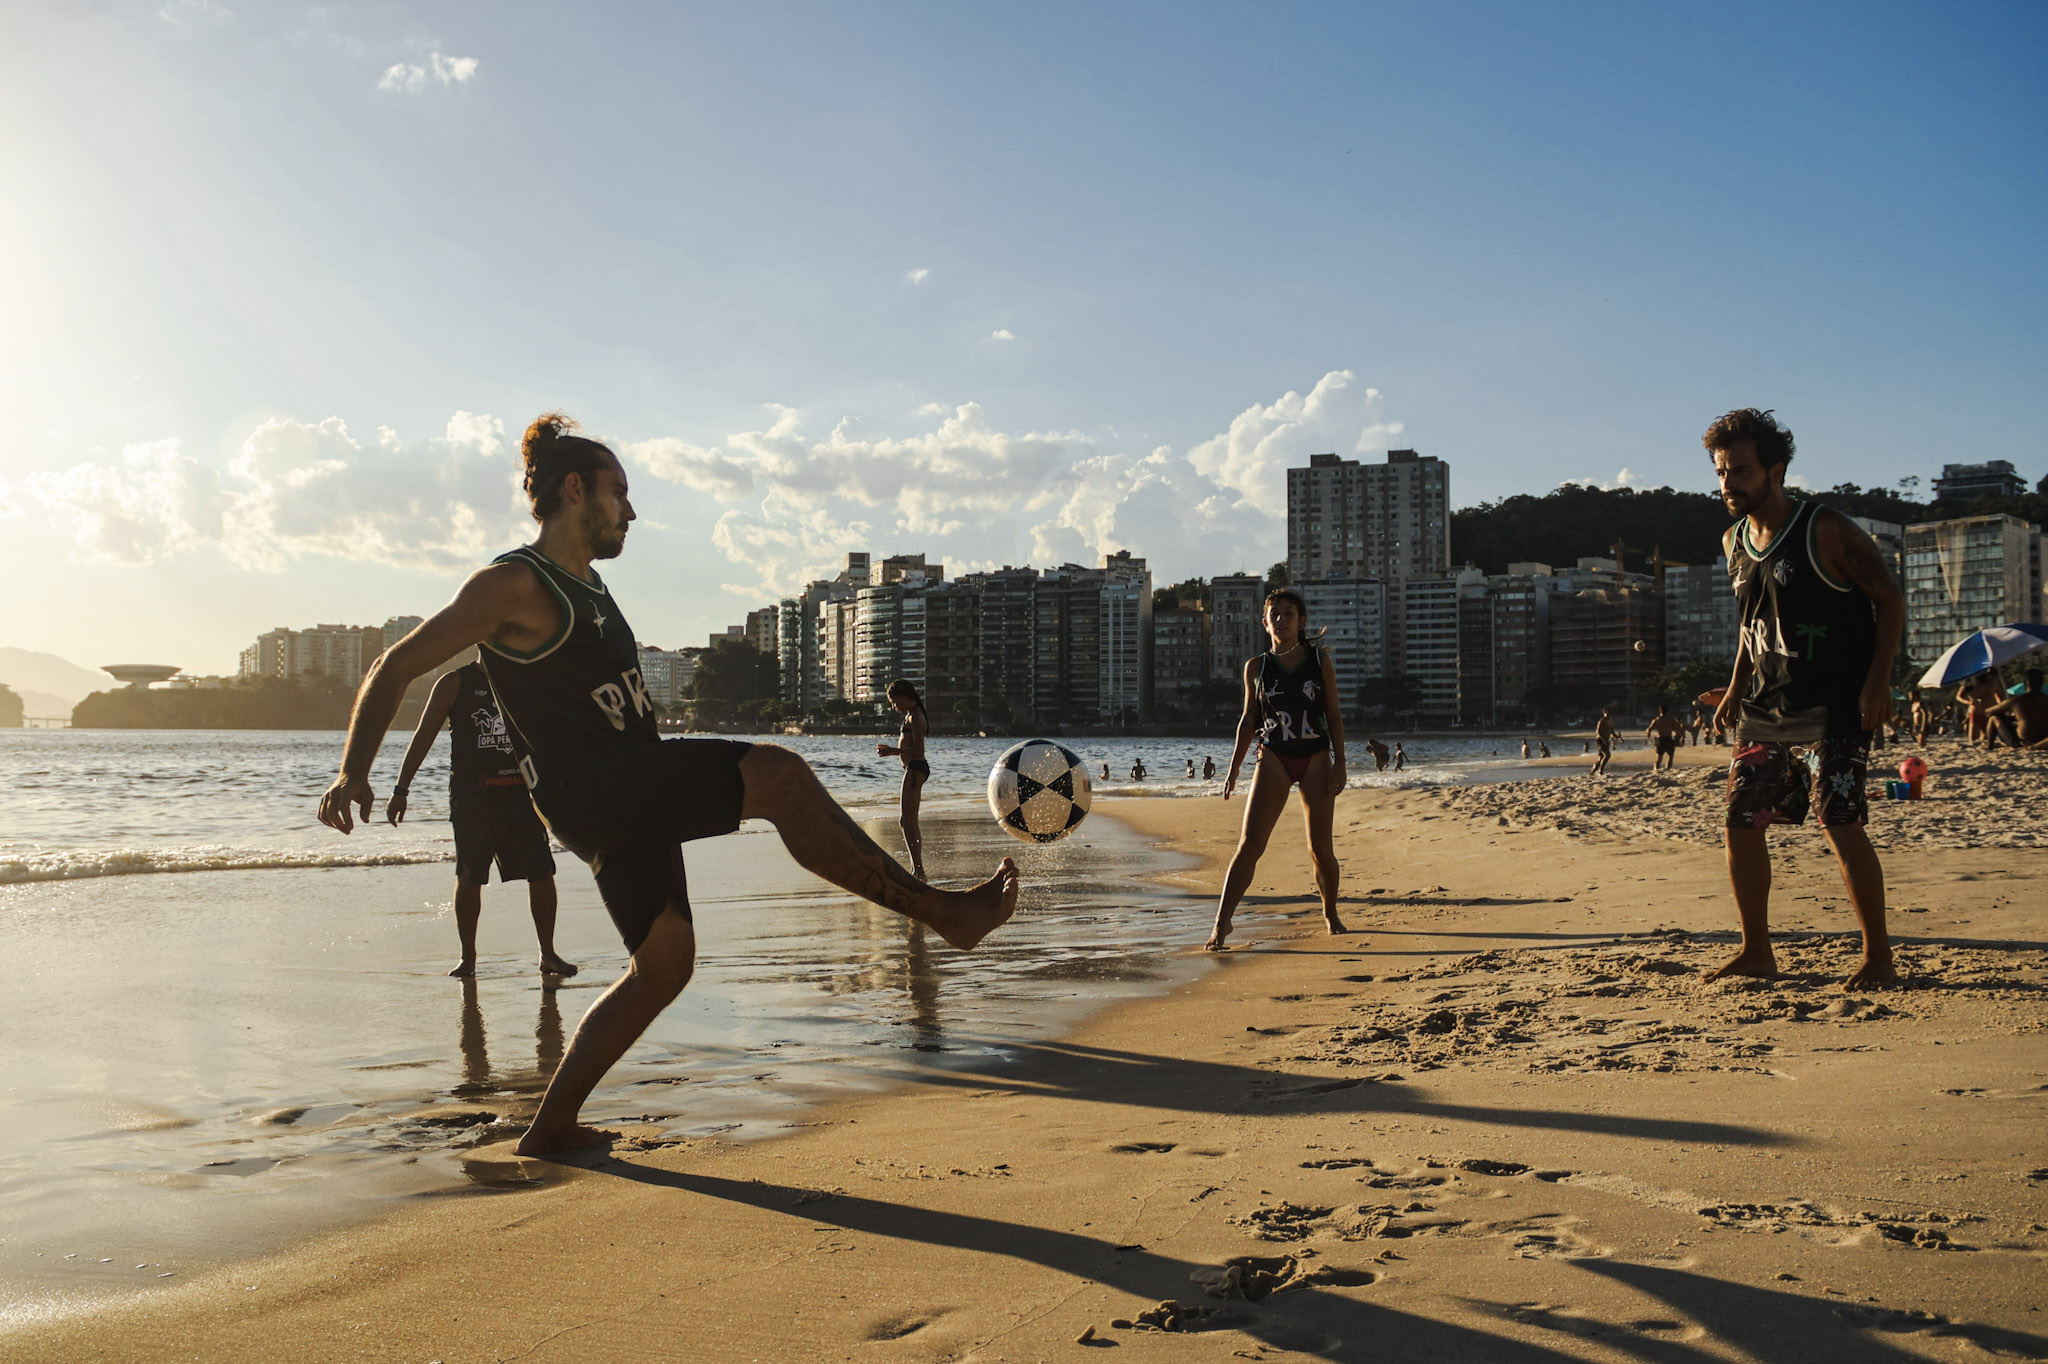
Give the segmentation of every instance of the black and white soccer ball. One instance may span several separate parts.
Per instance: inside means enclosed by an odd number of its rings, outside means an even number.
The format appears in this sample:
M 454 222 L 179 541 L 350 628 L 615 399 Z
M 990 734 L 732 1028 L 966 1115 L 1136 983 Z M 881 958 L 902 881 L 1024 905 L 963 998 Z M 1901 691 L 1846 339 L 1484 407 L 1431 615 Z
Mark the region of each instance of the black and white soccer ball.
M 1092 803 L 1092 786 L 1084 763 L 1076 753 L 1052 741 L 1033 739 L 1017 744 L 1006 752 L 992 767 L 988 787 L 989 806 L 1003 830 L 1019 840 L 1047 844 L 1064 837 L 1082 822 Z

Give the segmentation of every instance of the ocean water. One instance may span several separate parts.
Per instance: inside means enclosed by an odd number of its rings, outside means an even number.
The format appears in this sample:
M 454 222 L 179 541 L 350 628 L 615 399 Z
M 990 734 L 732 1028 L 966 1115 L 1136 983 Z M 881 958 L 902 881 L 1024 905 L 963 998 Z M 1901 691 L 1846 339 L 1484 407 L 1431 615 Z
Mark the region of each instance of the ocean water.
M 408 822 L 395 829 L 378 820 L 345 839 L 317 823 L 313 811 L 339 760 L 342 736 L 333 732 L 0 730 L 0 884 L 190 871 L 271 870 L 414 864 L 452 859 L 452 838 L 446 817 L 446 743 L 439 744 L 416 776 Z M 1110 802 L 1130 794 L 1214 797 L 1230 754 L 1229 738 L 1067 739 L 1089 765 L 1098 798 Z M 1518 774 L 1516 740 L 1419 737 L 1406 745 L 1407 770 L 1375 772 L 1361 741 L 1354 739 L 1348 768 L 1352 786 L 1394 786 L 1495 779 Z M 896 759 L 876 756 L 874 738 L 777 737 L 809 760 L 830 791 L 851 809 L 882 811 L 892 807 L 902 775 Z M 924 794 L 927 807 L 964 812 L 980 808 L 989 768 L 1013 740 L 937 737 L 928 745 L 933 774 Z M 382 799 L 396 775 L 406 736 L 394 734 L 385 743 L 373 783 Z M 1199 778 L 1203 757 L 1215 759 L 1219 780 Z M 1148 770 L 1144 781 L 1130 780 L 1131 765 L 1141 759 Z M 1552 743 L 1554 754 L 1577 753 L 1577 741 Z
M 377 819 L 346 838 L 316 823 L 313 810 L 340 754 L 338 733 L 0 731 L 0 947 L 11 976 L 0 1014 L 0 1318 L 33 1319 L 268 1250 L 411 1199 L 504 1191 L 535 1175 L 469 1154 L 477 1139 L 519 1130 L 472 1126 L 481 1112 L 512 1120 L 545 1085 L 580 1014 L 623 967 L 626 956 L 581 864 L 559 855 L 557 947 L 585 970 L 558 989 L 538 977 L 522 885 L 487 889 L 475 981 L 455 981 L 444 744 L 415 781 L 412 815 L 396 829 Z M 1130 793 L 1214 798 L 1220 784 L 1185 778 L 1185 759 L 1229 755 L 1216 740 L 1079 740 L 1072 746 L 1122 779 L 1097 784 L 1098 813 L 1062 843 L 1040 847 L 1006 838 L 985 809 L 985 776 L 1007 740 L 934 740 L 925 815 L 927 866 L 941 884 L 979 880 L 1004 854 L 1017 856 L 1025 878 L 1017 918 L 971 955 L 951 951 L 917 926 L 810 878 L 765 824 L 688 846 L 687 859 L 701 946 L 697 978 L 593 1095 L 586 1116 L 684 1135 L 765 1135 L 803 1121 L 821 1099 L 917 1077 L 1059 1032 L 1104 1003 L 1170 988 L 1204 970 L 1210 902 L 1146 879 L 1177 864 L 1112 818 Z M 883 846 L 896 851 L 897 763 L 874 755 L 874 739 L 789 739 Z M 1414 743 L 1408 773 L 1353 774 L 1355 784 L 1473 780 L 1502 773 L 1499 742 Z M 375 785 L 387 792 L 404 740 L 386 744 Z M 1150 779 L 1127 779 L 1141 756 Z

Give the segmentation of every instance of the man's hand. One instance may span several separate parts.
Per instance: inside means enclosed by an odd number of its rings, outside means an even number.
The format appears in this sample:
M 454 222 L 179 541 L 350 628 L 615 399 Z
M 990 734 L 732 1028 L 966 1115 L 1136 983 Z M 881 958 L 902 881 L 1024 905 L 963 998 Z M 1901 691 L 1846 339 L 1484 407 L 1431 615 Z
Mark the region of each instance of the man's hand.
M 345 834 L 350 833 L 355 825 L 350 810 L 352 804 L 360 809 L 360 818 L 367 824 L 376 798 L 366 778 L 337 777 L 333 784 L 322 796 L 319 808 L 319 821 Z
M 1890 682 L 1884 676 L 1867 679 L 1860 696 L 1861 727 L 1865 732 L 1874 732 L 1892 716 L 1892 697 Z
M 1740 697 L 1737 689 L 1729 688 L 1717 704 L 1712 717 L 1712 727 L 1715 734 L 1723 734 L 1731 731 L 1740 716 Z
M 1334 783 L 1336 792 L 1345 789 L 1347 778 L 1347 771 L 1346 760 L 1342 754 L 1335 754 L 1332 759 Z
M 386 814 L 388 823 L 395 826 L 402 822 L 408 807 L 408 789 L 402 786 L 395 789 L 386 803 Z M 366 822 L 368 817 L 366 812 L 365 816 Z
M 1235 767 L 1227 773 L 1222 790 L 1222 797 L 1227 801 L 1235 790 L 1238 778 L 1238 771 Z

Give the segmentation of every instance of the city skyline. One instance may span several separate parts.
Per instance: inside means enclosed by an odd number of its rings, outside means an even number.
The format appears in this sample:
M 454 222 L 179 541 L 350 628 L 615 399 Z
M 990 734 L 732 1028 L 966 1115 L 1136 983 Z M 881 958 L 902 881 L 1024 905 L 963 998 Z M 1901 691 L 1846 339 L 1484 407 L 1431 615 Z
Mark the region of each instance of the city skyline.
M 565 407 L 626 454 L 645 517 L 613 576 L 648 636 L 689 639 L 794 586 L 856 539 L 882 553 L 923 548 L 960 567 L 1144 553 L 1169 580 L 1223 560 L 1256 571 L 1284 555 L 1280 470 L 1309 454 L 1415 449 L 1458 463 L 1465 504 L 1566 481 L 1708 487 L 1697 431 L 1731 405 L 1773 406 L 1800 434 L 1804 478 L 1889 485 L 1945 460 L 2003 458 L 2040 473 L 2043 186 L 2023 175 L 2048 122 L 2036 75 L 2048 28 L 2037 8 L 1725 8 L 1712 14 L 1488 11 L 1484 22 L 1390 5 L 1254 12 L 1046 6 L 1026 16 L 901 5 L 675 13 L 274 6 L 175 1 L 86 8 L 43 2 L 10 8 L 0 87 L 0 158 L 12 187 L 0 283 L 14 325 L 0 341 L 0 572 L 40 588 L 9 603 L 0 640 L 74 657 L 108 634 L 224 671 L 250 620 L 345 620 L 438 607 L 461 572 L 528 533 L 511 481 L 518 428 L 543 408 Z

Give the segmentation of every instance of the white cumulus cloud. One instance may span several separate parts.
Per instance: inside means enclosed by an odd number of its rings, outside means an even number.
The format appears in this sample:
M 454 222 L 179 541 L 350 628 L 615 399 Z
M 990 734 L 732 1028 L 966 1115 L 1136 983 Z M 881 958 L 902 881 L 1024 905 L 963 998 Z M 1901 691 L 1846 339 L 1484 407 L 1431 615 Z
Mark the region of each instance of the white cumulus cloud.
M 407 443 L 387 426 L 373 445 L 358 443 L 338 417 L 315 423 L 273 418 L 253 431 L 221 470 L 200 464 L 175 439 L 127 446 L 116 461 L 82 463 L 61 472 L 30 474 L 27 491 L 72 538 L 76 557 L 93 561 L 140 565 L 209 544 L 238 566 L 275 571 L 308 554 L 446 573 L 464 573 L 531 527 L 518 485 L 518 462 L 506 449 L 502 424 L 494 418 L 458 411 L 440 436 Z
M 709 494 L 723 501 L 733 501 L 747 496 L 753 489 L 753 477 L 748 468 L 715 448 L 704 449 L 671 436 L 644 441 L 624 443 L 618 447 L 620 453 L 661 479 Z
M 747 476 L 752 488 L 721 513 L 712 540 L 745 575 L 729 589 L 757 596 L 787 594 L 842 567 L 846 551 L 924 552 L 945 563 L 949 574 L 1014 564 L 1088 563 L 1121 549 L 1146 557 L 1161 578 L 1264 568 L 1285 554 L 1285 468 L 1320 450 L 1353 454 L 1382 448 L 1402 427 L 1384 419 L 1382 396 L 1342 370 L 1327 375 L 1306 395 L 1291 392 L 1239 412 L 1226 430 L 1180 454 L 1169 448 L 1123 453 L 1076 431 L 1004 431 L 976 403 L 918 408 L 913 418 L 944 417 L 930 432 L 903 436 L 871 433 L 848 417 L 821 438 L 807 433 L 798 410 L 773 405 L 766 426 L 729 435 L 720 447 L 701 448 L 670 439 L 625 447 L 641 468 L 684 486 L 724 496 Z M 681 456 L 674 465 L 645 453 L 656 447 Z
M 929 268 L 922 267 L 909 270 L 906 276 L 908 282 L 914 285 L 921 284 L 930 276 L 931 272 Z
M 478 69 L 479 59 L 472 57 L 449 57 L 437 51 L 432 53 L 426 64 L 397 62 L 386 69 L 377 85 L 379 90 L 406 93 L 421 93 L 432 83 L 444 85 L 462 84 L 470 80 Z
M 1014 334 L 1008 328 L 998 328 L 991 333 L 991 340 L 1007 342 L 1015 339 Z

